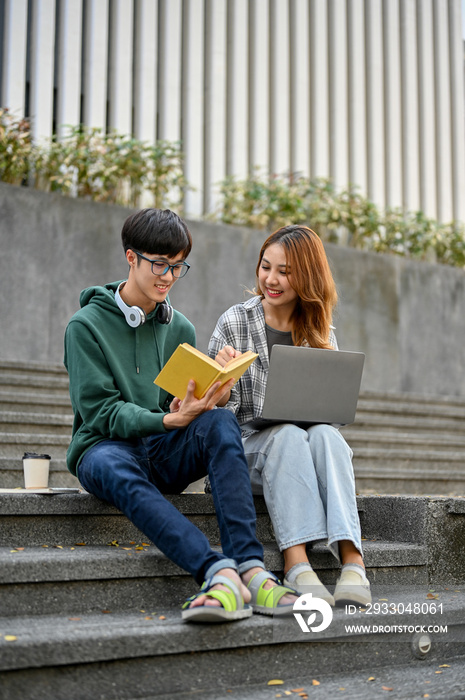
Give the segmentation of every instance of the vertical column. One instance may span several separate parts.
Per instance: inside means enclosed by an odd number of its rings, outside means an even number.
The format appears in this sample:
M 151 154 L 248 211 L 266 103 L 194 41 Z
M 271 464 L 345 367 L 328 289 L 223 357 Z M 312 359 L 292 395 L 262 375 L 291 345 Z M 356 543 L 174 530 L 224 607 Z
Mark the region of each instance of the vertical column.
M 367 191 L 368 197 L 380 207 L 385 208 L 385 142 L 384 115 L 383 44 L 382 19 L 382 0 L 369 0 L 365 5 L 366 74 L 367 114 L 367 172 L 368 182 Z
M 289 94 L 290 90 L 289 71 L 289 17 L 287 0 L 270 0 L 270 169 L 272 174 L 281 174 L 289 172 L 290 162 L 290 107 Z
M 182 125 L 182 131 L 183 151 L 185 155 L 185 164 L 184 173 L 189 184 L 195 187 L 195 191 L 187 190 L 185 194 L 185 213 L 189 216 L 200 217 L 203 212 L 203 125 L 204 113 L 203 109 L 204 79 L 204 5 L 203 0 L 185 0 L 183 23 L 184 31 Z
M 110 7 L 110 33 L 109 80 L 109 127 L 122 134 L 132 134 L 132 71 L 133 49 L 133 0 L 112 0 Z
M 153 142 L 156 137 L 156 108 L 158 36 L 158 0 L 136 0 L 135 9 L 134 72 L 134 119 L 133 130 L 136 138 L 143 141 Z
M 108 53 L 108 0 L 86 0 L 85 7 L 85 43 L 84 66 L 84 124 L 90 127 L 105 129 L 106 123 L 107 79 Z
M 448 222 L 453 218 L 452 195 L 451 121 L 450 67 L 449 62 L 447 0 L 434 0 L 433 5 L 434 51 L 435 95 L 436 119 L 436 152 L 437 174 L 437 218 L 442 222 Z
M 248 173 L 248 57 L 247 53 L 248 43 L 248 5 L 247 0 L 228 0 L 227 43 L 227 144 L 226 165 L 227 173 L 244 179 Z
M 27 22 L 28 5 L 27 0 L 5 0 L 3 53 L 2 60 L 3 65 L 2 78 L 2 93 L 0 97 L 0 103 L 3 107 L 7 107 L 16 117 L 23 117 L 25 110 L 26 60 Z
M 290 0 L 290 172 L 308 177 L 310 172 L 310 65 L 309 42 L 309 9 L 308 0 Z
M 250 63 L 249 98 L 249 171 L 256 167 L 269 171 L 269 38 L 269 0 L 249 0 L 249 59 Z
M 465 125 L 464 106 L 463 53 L 463 44 L 461 28 L 461 10 L 458 0 L 449 0 L 449 36 L 450 58 L 451 88 L 451 137 L 453 146 L 452 153 L 452 203 L 454 220 L 465 221 L 465 142 L 464 123 Z
M 204 141 L 205 157 L 204 180 L 204 212 L 214 212 L 218 202 L 219 183 L 223 180 L 226 174 L 226 77 L 227 73 L 226 60 L 226 23 L 227 13 L 226 0 L 206 0 L 205 67 L 205 118 Z
M 402 103 L 401 99 L 402 81 L 405 77 L 401 71 L 400 23 L 399 0 L 383 0 L 384 50 L 384 77 L 385 85 L 384 89 L 385 101 L 384 107 L 385 125 L 385 170 L 386 174 L 385 191 L 386 207 L 400 207 L 403 203 L 403 191 L 402 187 L 403 179 L 402 148 L 402 126 L 401 117 Z
M 432 6 L 433 0 L 417 0 L 418 54 L 418 96 L 419 101 L 418 114 L 418 134 L 420 161 L 420 208 L 428 217 L 435 218 L 437 214 L 436 161 L 435 136 L 436 129 L 435 110 L 434 78 L 433 29 L 433 13 Z
M 347 20 L 348 24 L 348 128 L 349 150 L 349 183 L 359 188 L 360 193 L 365 194 L 367 185 L 366 117 L 365 66 L 364 4 L 364 0 L 348 0 L 347 8 L 348 14 Z
M 330 126 L 330 172 L 335 184 L 339 188 L 346 188 L 348 180 L 348 113 L 347 60 L 347 29 L 346 6 L 345 0 L 333 0 L 329 5 L 329 104 Z
M 329 98 L 328 33 L 327 0 L 310 0 L 310 68 L 311 74 L 310 79 L 311 101 L 311 177 L 328 177 L 330 173 L 329 154 Z
M 160 4 L 159 23 L 159 44 L 160 48 L 159 71 L 159 84 L 158 107 L 159 112 L 158 131 L 158 138 L 164 140 L 179 141 L 181 137 L 181 70 L 182 48 L 182 17 L 181 0 L 159 0 Z
M 401 28 L 402 86 L 402 117 L 403 181 L 403 205 L 408 210 L 417 211 L 420 206 L 418 127 L 418 69 L 417 60 L 416 5 L 415 0 L 404 0 L 401 4 Z
M 59 6 L 60 10 L 59 17 L 58 48 L 57 83 L 56 120 L 58 137 L 64 137 L 68 125 L 79 125 L 81 119 L 80 115 L 81 99 L 81 57 L 82 35 L 82 0 L 60 0 Z
M 32 121 L 32 132 L 35 140 L 47 139 L 52 135 L 53 121 L 53 88 L 54 66 L 55 32 L 55 0 L 36 0 L 32 5 L 31 43 L 30 107 L 30 114 Z

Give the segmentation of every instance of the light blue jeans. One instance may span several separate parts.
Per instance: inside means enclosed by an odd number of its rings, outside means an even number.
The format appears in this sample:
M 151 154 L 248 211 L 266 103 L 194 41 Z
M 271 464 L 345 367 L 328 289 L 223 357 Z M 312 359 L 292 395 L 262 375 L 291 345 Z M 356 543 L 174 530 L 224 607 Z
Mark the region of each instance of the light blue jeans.
M 242 439 L 248 464 L 253 494 L 263 494 L 270 516 L 278 545 L 281 551 L 297 544 L 325 541 L 336 558 L 340 561 L 338 541 L 351 540 L 362 554 L 360 522 L 358 516 L 352 460 L 352 451 L 338 430 L 330 425 L 316 425 L 304 430 L 292 424 L 280 424 L 259 431 Z

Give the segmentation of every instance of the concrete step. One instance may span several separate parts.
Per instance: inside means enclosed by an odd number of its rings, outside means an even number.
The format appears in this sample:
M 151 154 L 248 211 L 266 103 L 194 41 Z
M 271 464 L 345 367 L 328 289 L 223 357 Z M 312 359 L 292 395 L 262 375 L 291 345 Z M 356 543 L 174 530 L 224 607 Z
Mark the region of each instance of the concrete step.
M 357 503 L 364 544 L 373 570 L 400 567 L 427 567 L 427 576 L 430 583 L 458 583 L 465 580 L 465 503 L 463 498 L 390 496 L 358 496 Z M 74 547 L 107 546 L 116 541 L 121 547 L 148 542 L 145 536 L 116 509 L 83 492 L 78 494 L 39 495 L 26 493 L 0 494 L 0 546 L 13 549 L 49 546 Z M 220 540 L 212 495 L 183 493 L 166 497 L 204 532 L 213 546 L 219 546 Z M 263 497 L 254 497 L 257 516 L 257 535 L 264 545 L 275 545 L 273 530 Z M 317 546 L 314 553 L 320 571 L 325 572 L 329 583 L 334 571 L 334 560 L 326 549 L 319 550 Z M 72 563 L 81 554 L 69 555 Z M 393 560 L 396 546 L 400 558 Z M 412 547 L 403 547 L 402 543 L 416 545 Z
M 368 412 L 373 415 L 377 413 L 383 415 L 392 414 L 435 418 L 439 421 L 449 418 L 456 422 L 465 417 L 465 400 L 458 397 L 434 396 L 406 393 L 362 391 L 359 398 L 357 413 L 362 415 Z M 66 389 L 65 397 L 67 397 L 68 376 L 63 365 L 51 363 L 29 363 L 9 361 L 0 361 L 0 387 L 6 384 L 6 379 L 11 376 L 15 387 L 30 384 L 31 389 L 43 389 L 46 394 L 46 387 L 51 383 Z
M 460 474 L 465 463 L 465 454 L 461 451 L 451 451 L 443 452 L 431 449 L 411 449 L 403 447 L 390 448 L 382 449 L 378 447 L 369 447 L 364 445 L 354 447 L 354 461 L 367 463 L 372 462 L 378 469 L 382 468 L 383 470 L 389 467 L 394 471 L 402 470 L 412 463 L 416 462 L 420 465 L 424 465 L 425 471 L 439 469 L 443 469 L 449 466 L 450 472 Z
M 365 441 L 355 432 L 348 439 L 354 453 L 353 462 L 358 492 L 431 494 L 460 495 L 465 487 L 464 451 L 453 450 L 450 444 L 447 450 L 439 450 L 433 440 L 424 448 L 422 441 L 416 436 L 410 441 L 410 447 L 406 447 L 409 443 L 406 438 L 391 440 L 381 433 L 378 439 L 371 439 L 367 434 Z M 0 433 L 0 487 L 13 488 L 22 484 L 22 456 L 25 451 L 33 451 L 50 454 L 52 458 L 51 467 L 52 478 L 58 479 L 49 485 L 56 486 L 70 484 L 69 478 L 75 479 L 68 472 L 65 459 L 70 437 L 70 426 L 60 428 L 63 434 L 36 432 L 16 432 Z M 51 430 L 54 422 L 45 424 L 46 430 Z
M 73 422 L 73 418 L 72 414 L 64 414 L 9 411 L 4 411 L 0 410 L 0 434 L 5 432 L 10 433 L 27 433 L 31 434 L 40 433 L 40 434 L 53 432 L 54 435 L 65 435 L 70 439 Z
M 383 449 L 388 448 L 404 448 L 409 449 L 418 448 L 448 452 L 455 452 L 465 446 L 465 432 L 461 434 L 457 432 L 435 432 L 431 430 L 422 432 L 412 430 L 384 430 L 382 425 L 377 420 L 363 426 L 354 424 L 341 429 L 342 433 L 351 446 L 355 451 L 358 447 L 371 448 L 379 446 Z M 70 439 L 73 420 L 72 414 L 62 414 L 13 411 L 0 411 L 0 434 L 2 442 L 7 442 L 11 433 L 30 434 L 41 433 L 57 435 L 65 435 Z
M 15 391 L 19 393 L 43 392 L 49 394 L 65 397 L 69 395 L 67 376 L 55 375 L 45 376 L 34 374 L 29 375 L 11 372 L 13 373 L 0 374 L 0 387 L 2 391 Z
M 117 509 L 83 491 L 78 494 L 64 494 L 42 495 L 25 493 L 11 494 L 0 493 L 0 546 L 40 546 L 44 544 L 68 546 L 73 546 L 77 542 L 84 542 L 88 545 L 106 545 L 116 539 L 120 545 L 128 545 L 133 541 L 139 542 L 146 541 L 145 536 Z M 205 532 L 213 545 L 219 544 L 220 539 L 212 496 L 204 494 L 167 495 L 168 500 Z M 275 542 L 269 517 L 263 498 L 256 497 L 255 502 L 257 514 L 257 534 L 263 543 Z
M 48 452 L 52 457 L 65 455 L 70 441 L 69 435 L 61 435 L 39 433 L 0 432 L 0 457 L 12 457 L 17 456 L 21 457 L 24 451 Z
M 50 363 L 30 363 L 7 361 L 0 361 L 0 410 L 13 410 L 30 412 L 35 411 L 40 412 L 63 413 L 72 414 L 68 386 L 68 375 L 63 365 Z
M 419 435 L 427 435 L 432 431 L 439 434 L 446 433 L 453 433 L 459 435 L 465 435 L 465 422 L 463 417 L 458 415 L 452 417 L 446 416 L 442 417 L 438 415 L 430 416 L 425 416 L 411 415 L 407 413 L 402 413 L 378 412 L 374 410 L 358 410 L 356 414 L 355 422 L 349 426 L 340 429 L 343 433 L 347 430 L 361 430 L 365 431 L 369 430 L 391 432 L 413 433 Z
M 137 612 L 140 608 L 153 610 L 179 607 L 195 588 L 192 578 L 172 563 L 151 543 L 144 541 L 143 536 L 123 547 L 115 540 L 107 545 L 90 546 L 81 541 L 72 546 L 51 545 L 29 546 L 22 548 L 0 547 L 0 617 L 10 617 L 46 614 L 78 614 L 84 610 L 88 613 L 109 609 L 113 612 Z M 415 584 L 428 586 L 426 546 L 412 543 L 374 541 L 364 543 L 365 561 L 370 578 L 377 586 L 408 585 Z M 334 586 L 339 572 L 334 559 L 330 557 L 326 548 L 319 544 L 312 552 L 312 564 L 323 582 L 330 587 Z M 274 542 L 265 545 L 265 566 L 282 578 L 283 559 Z
M 44 391 L 36 392 L 28 392 L 8 391 L 0 390 L 0 411 L 31 412 L 42 415 L 45 413 L 60 414 L 68 416 L 72 416 L 71 402 L 68 395 L 48 394 Z
M 11 615 L 39 613 L 44 600 L 48 601 L 49 611 L 75 613 L 85 603 L 85 610 L 106 607 L 127 610 L 133 588 L 146 607 L 179 605 L 192 583 L 190 578 L 162 555 L 156 547 L 116 509 L 85 493 L 45 495 L 23 494 L 0 494 L 0 616 L 9 610 Z M 390 510 L 385 501 L 367 498 L 359 498 L 360 517 L 363 527 L 365 559 L 371 580 L 387 584 L 428 583 L 428 546 L 421 529 L 412 527 L 399 539 L 396 527 L 386 528 L 376 522 Z M 220 539 L 212 497 L 204 494 L 183 494 L 167 498 L 205 533 L 214 547 L 219 547 Z M 282 577 L 283 561 L 275 542 L 272 526 L 263 498 L 256 497 L 257 535 L 265 547 L 266 566 Z M 312 564 L 327 585 L 334 585 L 339 574 L 336 562 L 325 546 L 318 544 L 311 551 Z M 412 502 L 409 514 L 414 513 L 418 525 L 425 520 L 425 508 L 423 502 Z M 396 514 L 400 521 L 410 503 L 408 499 L 400 501 Z
M 427 434 L 417 434 L 413 432 L 395 431 L 369 431 L 347 427 L 344 430 L 344 436 L 354 451 L 358 447 L 387 449 L 396 448 L 412 449 L 418 447 L 422 449 L 435 450 L 442 453 L 456 452 L 465 448 L 465 435 L 458 435 L 455 433 L 444 433 L 430 432 Z
M 22 459 L 23 453 L 19 454 L 18 450 L 13 457 L 0 457 L 0 474 L 3 472 L 13 472 L 16 474 L 15 479 L 20 481 L 22 478 Z M 58 458 L 52 456 L 50 467 L 51 470 L 60 471 L 67 471 L 65 456 Z M 14 485 L 9 487 L 10 488 L 18 487 L 21 484 L 15 483 Z M 66 455 L 66 450 L 64 450 L 62 455 Z M 0 486 L 4 487 L 3 482 Z
M 460 494 L 465 487 L 465 471 L 462 457 L 465 445 L 465 400 L 454 397 L 423 396 L 412 394 L 361 392 L 355 423 L 341 430 L 353 450 L 357 489 L 361 492 L 373 493 Z M 0 362 L 0 487 L 15 487 L 22 484 L 21 458 L 24 451 L 46 452 L 52 456 L 52 486 L 76 484 L 66 468 L 65 457 L 71 432 L 72 416 L 68 392 L 68 376 L 61 364 Z
M 463 494 L 465 489 L 465 457 L 463 452 L 440 452 L 436 450 L 379 448 L 355 447 L 353 461 L 357 492 L 361 493 L 408 494 L 425 495 L 438 494 L 442 495 L 459 496 Z
M 415 698 L 429 697 L 435 700 L 463 700 L 465 696 L 465 658 L 461 656 L 448 660 L 448 664 L 441 664 L 436 660 L 426 658 L 420 661 L 414 658 L 413 662 L 347 672 L 328 673 L 323 666 L 314 676 L 310 675 L 288 678 L 277 686 L 269 686 L 267 682 L 239 685 L 235 684 L 230 687 L 197 693 L 176 693 L 176 700 L 183 700 L 201 697 L 202 700 L 269 700 L 276 697 L 287 698 L 297 698 L 314 697 L 323 700 L 332 700 L 336 697 L 341 697 L 345 700 L 386 700 L 386 696 L 393 700 L 411 700 Z M 172 700 L 172 694 L 157 696 L 157 700 Z M 142 700 L 153 700 L 153 695 Z
M 197 588 L 191 577 L 170 562 L 116 509 L 83 492 L 78 494 L 0 494 L 0 685 L 3 699 L 65 697 L 69 700 L 116 697 L 122 699 L 172 697 L 182 694 L 214 697 L 241 682 L 245 692 L 251 684 L 267 683 L 271 678 L 294 679 L 304 674 L 341 673 L 365 668 L 371 677 L 378 668 L 420 663 L 418 624 L 439 623 L 448 630 L 432 636 L 428 659 L 442 665 L 465 651 L 465 598 L 456 581 L 464 579 L 465 504 L 463 499 L 359 496 L 358 503 L 367 566 L 377 611 L 334 610 L 331 625 L 319 635 L 301 632 L 294 618 L 279 621 L 256 615 L 235 625 L 198 626 L 181 623 L 180 604 Z M 184 494 L 167 497 L 205 532 L 216 547 L 219 543 L 212 496 L 205 494 Z M 280 575 L 283 560 L 276 546 L 263 498 L 255 497 L 259 536 L 265 544 L 265 564 Z M 338 576 L 334 560 L 323 545 L 317 545 L 310 555 L 317 571 L 330 588 Z M 367 631 L 366 624 L 387 625 L 381 606 L 390 605 L 389 626 L 405 626 L 402 634 Z M 346 624 L 366 626 L 349 633 Z M 442 604 L 439 617 L 430 606 Z M 415 604 L 426 604 L 427 610 L 414 609 Z
M 7 374 L 13 372 L 28 376 L 32 374 L 40 375 L 45 377 L 50 376 L 67 376 L 66 369 L 62 363 L 44 362 L 26 361 L 6 360 L 0 359 L 0 374 Z
M 126 527 L 129 521 L 117 509 L 83 490 L 76 494 L 39 495 L 31 493 L 5 494 L 0 492 L 0 546 L 11 544 L 14 537 L 29 538 L 30 544 L 44 544 L 44 533 L 54 534 L 61 539 L 53 542 L 60 544 L 74 544 L 76 536 L 75 525 L 78 519 L 82 524 L 82 533 L 89 538 L 88 544 L 107 544 L 109 534 L 123 522 Z M 384 496 L 357 496 L 357 506 L 364 536 L 368 539 L 383 539 L 414 542 L 421 541 L 425 534 L 426 522 L 429 510 L 436 508 L 458 515 L 462 514 L 464 502 L 461 498 L 422 497 L 408 496 Z M 188 517 L 201 518 L 206 521 L 216 518 L 212 494 L 184 494 L 165 496 L 179 510 Z M 269 542 L 274 540 L 267 508 L 263 496 L 254 496 L 254 505 L 259 523 L 268 522 L 269 529 L 260 531 L 260 537 Z M 135 529 L 118 529 L 118 538 L 126 542 L 134 538 Z M 65 520 L 71 523 L 71 540 L 67 540 L 64 528 Z M 40 515 L 32 532 L 27 519 Z M 39 532 L 42 523 L 47 523 L 38 540 L 35 535 Z M 18 526 L 17 531 L 12 529 L 15 522 Z M 13 541 L 17 546 L 23 542 Z
M 22 488 L 24 485 L 24 479 L 22 461 L 22 455 L 26 449 L 17 453 L 15 457 L 0 457 L 0 488 Z M 66 466 L 65 457 L 57 459 L 53 457 L 50 463 L 49 482 L 49 487 L 80 487 L 78 480 L 69 471 Z M 50 454 L 41 448 L 40 453 Z
M 240 682 L 244 685 L 263 683 L 275 678 L 286 680 L 301 676 L 318 678 L 324 668 L 327 674 L 366 669 L 372 677 L 381 669 L 409 663 L 415 668 L 426 658 L 439 666 L 457 657 L 463 650 L 465 622 L 465 603 L 463 595 L 441 590 L 436 594 L 443 605 L 440 621 L 442 631 L 430 636 L 431 650 L 424 655 L 415 627 L 433 619 L 436 625 L 440 616 L 393 613 L 389 615 L 389 627 L 408 627 L 403 634 L 349 632 L 347 625 L 387 624 L 384 616 L 370 617 L 367 624 L 366 610 L 349 615 L 345 609 L 334 609 L 329 627 L 318 633 L 303 633 L 294 618 L 279 621 L 257 615 L 235 624 L 211 626 L 190 625 L 182 622 L 178 611 L 158 610 L 129 613 L 82 614 L 78 616 L 48 615 L 0 620 L 3 634 L 0 638 L 0 682 L 4 700 L 12 699 L 21 687 L 21 698 L 65 697 L 69 700 L 116 697 L 121 698 L 175 696 L 179 693 L 221 693 Z M 400 590 L 398 596 L 393 588 L 390 599 L 395 606 L 427 600 L 427 589 Z M 277 689 L 269 687 L 270 697 L 274 697 Z
M 70 439 L 69 435 L 46 434 L 41 432 L 34 433 L 0 432 L 0 488 L 15 488 L 23 486 L 24 482 L 22 461 L 23 453 L 28 452 L 44 453 L 51 455 L 49 486 L 53 487 L 62 486 L 78 486 L 77 480 L 69 471 L 66 466 L 66 453 Z
M 406 392 L 385 392 L 363 391 L 360 393 L 357 410 L 368 410 L 372 412 L 407 414 L 423 416 L 428 416 L 453 417 L 457 415 L 465 416 L 465 399 L 461 397 L 453 397 L 441 395 L 425 395 Z
M 197 588 L 191 577 L 167 560 L 119 511 L 83 492 L 72 495 L 0 494 L 0 617 L 0 683 L 2 698 L 102 698 L 209 697 L 219 700 L 221 693 L 243 682 L 242 694 L 273 677 L 291 680 L 324 670 L 330 673 L 380 669 L 409 663 L 412 669 L 426 661 L 417 659 L 413 635 L 360 634 L 348 643 L 343 610 L 337 610 L 330 627 L 321 637 L 302 635 L 293 618 L 284 632 L 277 622 L 258 616 L 235 625 L 199 626 L 181 624 L 179 606 Z M 452 627 L 447 639 L 436 638 L 429 659 L 442 663 L 464 652 L 465 603 L 459 590 L 465 579 L 465 504 L 462 498 L 362 495 L 357 500 L 362 529 L 365 558 L 376 601 L 407 600 L 428 600 L 427 595 L 438 595 L 449 606 L 442 620 Z M 451 493 L 464 492 L 463 461 L 465 402 L 456 399 L 370 392 L 361 395 L 355 424 L 342 429 L 353 449 L 357 488 L 401 492 Z M 0 362 L 0 487 L 22 486 L 22 455 L 25 450 L 52 454 L 50 486 L 75 486 L 78 482 L 66 471 L 65 458 L 72 422 L 66 372 L 61 365 Z M 214 547 L 219 547 L 219 534 L 211 495 L 183 494 L 167 497 L 206 533 Z M 263 499 L 256 496 L 257 534 L 264 545 L 266 566 L 281 576 L 282 561 Z M 316 544 L 310 557 L 321 578 L 331 589 L 339 573 L 327 548 Z M 406 618 L 395 614 L 388 622 L 405 623 Z M 360 611 L 350 621 L 367 622 Z
M 379 432 L 375 433 L 345 430 L 344 434 L 354 452 L 353 460 L 358 492 L 436 494 L 460 495 L 465 487 L 464 451 L 459 449 L 465 440 L 452 437 L 449 441 L 443 436 L 421 437 L 417 435 L 386 433 Z M 49 485 L 71 485 L 65 459 L 70 437 L 71 416 L 62 422 L 56 415 L 42 417 L 34 424 L 31 417 L 28 433 L 18 431 L 26 426 L 10 424 L 9 428 L 18 428 L 17 432 L 0 432 L 0 487 L 13 488 L 22 484 L 22 456 L 25 451 L 44 452 L 52 456 L 51 470 L 56 481 Z
M 91 545 L 106 545 L 114 540 L 121 544 L 127 545 L 144 537 L 119 510 L 82 490 L 76 494 L 63 494 L 43 495 L 24 492 L 9 494 L 0 493 L 0 546 L 40 546 L 44 544 L 72 546 L 78 541 Z M 449 513 L 452 504 L 460 507 L 462 500 L 456 499 L 374 496 L 357 496 L 357 504 L 363 535 L 367 540 L 375 540 L 422 543 L 425 538 L 425 531 L 429 510 L 436 505 Z M 175 507 L 205 532 L 213 544 L 220 543 L 213 498 L 210 494 L 183 494 L 165 496 Z M 257 518 L 257 535 L 264 544 L 274 542 L 274 535 L 264 498 L 256 495 L 254 501 Z

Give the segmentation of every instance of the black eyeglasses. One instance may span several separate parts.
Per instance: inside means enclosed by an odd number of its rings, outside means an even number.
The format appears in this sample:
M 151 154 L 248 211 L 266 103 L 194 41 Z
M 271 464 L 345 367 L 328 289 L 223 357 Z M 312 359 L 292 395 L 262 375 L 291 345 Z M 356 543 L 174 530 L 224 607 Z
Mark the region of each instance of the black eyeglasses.
M 133 252 L 139 257 L 151 263 L 151 270 L 154 275 L 160 276 L 166 274 L 170 269 L 172 274 L 176 278 L 181 278 L 186 275 L 191 266 L 185 262 L 179 262 L 174 264 L 170 264 L 163 260 L 154 260 L 150 259 L 139 252 L 134 250 Z

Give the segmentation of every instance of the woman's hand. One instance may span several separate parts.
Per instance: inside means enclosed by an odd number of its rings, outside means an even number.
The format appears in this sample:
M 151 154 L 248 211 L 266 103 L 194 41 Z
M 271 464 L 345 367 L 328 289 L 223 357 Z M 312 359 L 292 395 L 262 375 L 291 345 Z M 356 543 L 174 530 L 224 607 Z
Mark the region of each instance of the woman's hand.
M 194 380 L 189 380 L 186 396 L 182 401 L 178 398 L 173 399 L 170 405 L 170 413 L 165 414 L 163 418 L 163 424 L 166 429 L 185 428 L 197 417 L 207 411 L 211 410 L 218 404 L 223 401 L 225 396 L 229 397 L 230 391 L 235 379 L 231 379 L 221 386 L 220 382 L 216 382 L 206 393 L 202 399 L 198 399 L 194 396 L 195 384 Z
M 235 358 L 240 356 L 242 353 L 235 349 L 229 345 L 225 345 L 218 353 L 215 358 L 216 362 L 217 362 L 223 367 L 231 360 Z

